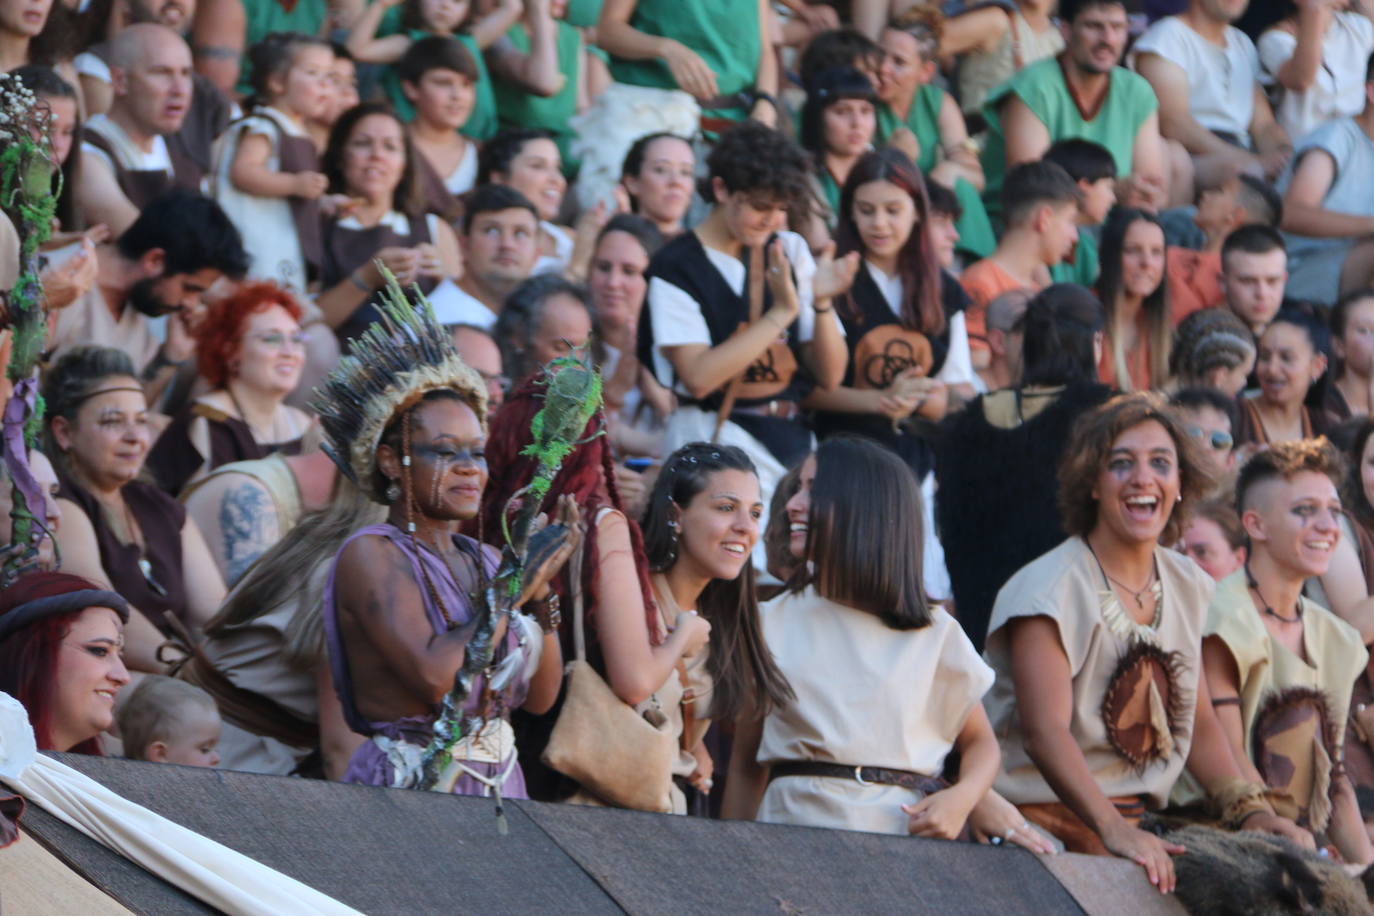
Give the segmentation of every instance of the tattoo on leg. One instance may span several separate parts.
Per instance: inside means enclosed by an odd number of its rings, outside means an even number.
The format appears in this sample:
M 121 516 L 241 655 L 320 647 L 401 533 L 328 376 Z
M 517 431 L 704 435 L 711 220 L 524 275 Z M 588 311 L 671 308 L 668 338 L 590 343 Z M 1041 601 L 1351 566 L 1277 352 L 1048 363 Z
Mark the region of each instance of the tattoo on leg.
M 222 497 L 219 519 L 223 543 L 223 554 L 227 584 L 233 585 L 277 539 L 278 527 L 275 509 L 269 496 L 255 483 L 245 483 L 227 490 Z

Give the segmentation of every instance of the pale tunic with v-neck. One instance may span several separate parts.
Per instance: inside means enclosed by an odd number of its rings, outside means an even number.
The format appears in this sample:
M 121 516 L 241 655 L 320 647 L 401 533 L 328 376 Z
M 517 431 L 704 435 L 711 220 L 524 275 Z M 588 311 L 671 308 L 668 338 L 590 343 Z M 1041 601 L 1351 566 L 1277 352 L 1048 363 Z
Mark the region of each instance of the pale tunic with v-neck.
M 1018 571 L 999 592 L 992 613 L 984 656 L 996 673 L 996 682 L 984 702 L 1004 756 L 995 789 L 1014 804 L 1060 802 L 1027 752 L 1013 683 L 1008 623 L 1015 618 L 1043 616 L 1055 622 L 1072 677 L 1072 714 L 1069 729 L 1102 793 L 1109 797 L 1143 795 L 1149 807 L 1162 807 L 1185 764 L 1191 746 L 1196 692 L 1201 670 L 1201 637 L 1214 583 L 1192 560 L 1174 551 L 1156 546 L 1155 557 L 1161 588 L 1159 624 L 1154 628 L 1131 624 L 1084 539 L 1072 537 Z M 1164 652 L 1177 652 L 1178 690 L 1187 715 L 1173 735 L 1171 754 L 1138 771 L 1111 743 L 1100 707 L 1123 654 L 1132 646 L 1133 634 L 1116 632 L 1128 629 L 1151 639 Z M 1126 625 L 1111 626 L 1109 617 L 1125 617 Z

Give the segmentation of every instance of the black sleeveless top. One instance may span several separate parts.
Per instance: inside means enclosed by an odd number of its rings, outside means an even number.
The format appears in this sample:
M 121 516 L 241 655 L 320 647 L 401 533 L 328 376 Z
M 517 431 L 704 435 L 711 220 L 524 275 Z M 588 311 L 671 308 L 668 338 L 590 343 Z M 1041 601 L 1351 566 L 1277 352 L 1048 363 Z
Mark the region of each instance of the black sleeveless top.
M 737 295 L 709 258 L 697 234 L 687 231 L 669 242 L 652 258 L 645 278 L 659 278 L 683 291 L 695 301 L 707 326 L 712 348 L 725 342 L 750 320 L 747 300 L 749 249 L 740 252 L 745 269 L 744 295 Z M 746 371 L 735 402 L 737 409 L 763 405 L 771 401 L 799 401 L 815 387 L 814 380 L 802 361 L 798 325 L 796 321 Z M 734 412 L 729 419 L 762 443 L 783 465 L 790 465 L 811 449 L 811 433 L 800 420 Z M 653 356 L 656 348 L 652 320 L 639 321 L 637 351 L 641 363 L 659 375 Z M 711 413 L 719 410 L 726 392 L 724 386 L 699 401 L 677 392 L 680 401 Z M 772 306 L 772 295 L 765 282 L 761 315 Z M 663 386 L 674 389 L 675 378 L 656 378 Z

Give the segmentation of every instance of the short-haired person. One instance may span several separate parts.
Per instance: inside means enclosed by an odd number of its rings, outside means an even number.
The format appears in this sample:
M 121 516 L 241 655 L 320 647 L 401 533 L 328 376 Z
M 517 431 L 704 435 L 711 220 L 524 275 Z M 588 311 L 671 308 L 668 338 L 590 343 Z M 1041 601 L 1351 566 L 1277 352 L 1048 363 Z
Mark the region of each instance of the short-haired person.
M 1217 497 L 1199 503 L 1190 514 L 1176 548 L 1192 560 L 1218 583 L 1243 567 L 1247 553 L 1246 535 L 1234 506 L 1234 499 Z
M 405 286 L 416 283 L 426 292 L 433 290 L 440 279 L 463 273 L 463 261 L 453 229 L 435 213 L 425 213 L 419 199 L 414 150 L 402 122 L 385 103 L 363 103 L 344 113 L 332 128 L 320 167 L 329 180 L 331 193 L 346 195 L 354 201 L 347 211 L 325 218 L 322 225 L 323 259 L 318 307 L 341 341 L 350 341 L 380 317 L 374 302 L 385 281 L 376 263 L 380 261 Z
M 1185 424 L 1185 430 L 1196 443 L 1200 463 L 1206 467 L 1218 488 L 1229 486 L 1236 465 L 1234 432 L 1237 422 L 1237 411 L 1234 398 L 1214 388 L 1180 388 L 1170 396 L 1170 403 Z
M 1064 169 L 1054 163 L 1039 161 L 1020 164 L 1009 171 L 1002 189 L 1003 211 L 1006 228 L 993 254 L 973 264 L 962 273 L 959 281 L 974 302 L 965 313 L 975 369 L 986 365 L 987 351 L 984 312 L 992 298 L 1011 289 L 1027 289 L 1035 293 L 1051 284 L 1050 269 L 1067 258 L 1076 247 L 1079 193 L 1077 185 Z
M 987 367 L 977 373 L 988 392 L 1011 387 L 1019 383 L 1022 367 L 1024 328 L 1024 318 L 1029 301 L 1034 297 L 1027 291 L 1018 289 L 1002 293 L 989 303 L 986 313 L 986 330 L 989 355 Z
M 691 441 L 716 441 L 741 447 L 756 465 L 764 492 L 769 492 L 788 467 L 811 449 L 812 434 L 800 421 L 798 401 L 814 386 L 829 390 L 841 383 L 848 353 L 831 298 L 846 289 L 857 266 L 857 255 L 835 263 L 823 257 L 819 269 L 800 236 L 781 230 L 788 206 L 796 206 L 806 192 L 807 161 L 803 151 L 784 135 L 749 120 L 725 133 L 708 160 L 713 208 L 702 222 L 662 247 L 649 263 L 648 317 L 639 324 L 639 356 L 659 382 L 676 393 L 681 404 L 667 422 L 665 452 Z
M 204 690 L 188 682 L 161 675 L 147 675 L 141 679 L 122 702 L 116 716 L 125 757 L 152 762 L 216 768 L 221 762 L 217 748 L 222 726 L 220 714 L 215 702 Z
M 1289 234 L 1289 250 L 1292 257 L 1292 295 L 1329 305 L 1344 294 L 1374 283 L 1374 184 L 1366 179 L 1374 170 L 1374 54 L 1365 65 L 1362 112 L 1328 122 L 1299 140 L 1292 169 L 1279 185 L 1284 194 L 1283 230 Z
M 194 328 L 200 312 L 202 295 L 222 277 L 237 280 L 247 271 L 248 260 L 238 231 L 216 203 L 196 193 L 177 189 L 163 195 L 144 208 L 135 221 L 114 240 L 97 248 L 99 270 L 95 286 L 71 305 L 56 312 L 46 344 L 55 359 L 76 346 L 98 344 L 123 350 L 133 360 L 135 374 L 144 382 L 150 401 L 155 401 L 180 366 L 195 356 Z M 160 343 L 149 319 L 168 316 L 165 338 Z
M 1078 212 L 1078 241 L 1071 257 L 1051 268 L 1053 282 L 1072 282 L 1092 288 L 1096 285 L 1100 271 L 1098 234 L 1117 200 L 1117 168 L 1110 152 L 1098 143 L 1079 138 L 1056 141 L 1044 154 L 1044 160 L 1060 165 L 1077 183 L 1080 193 Z
M 210 306 L 196 331 L 198 376 L 211 388 L 174 417 L 149 451 L 147 466 L 157 483 L 174 496 L 181 494 L 187 485 L 229 462 L 260 459 L 277 452 L 293 456 L 308 448 L 304 438 L 311 431 L 312 419 L 303 411 L 283 402 L 299 383 L 306 353 L 306 335 L 301 327 L 302 307 L 291 293 L 271 281 L 250 283 Z
M 83 166 L 77 198 L 87 225 L 106 223 L 116 235 L 130 226 L 145 206 L 172 187 L 197 189 L 205 168 L 191 160 L 179 146 L 169 144 L 166 138 L 181 129 L 192 99 L 192 65 L 190 49 L 180 35 L 162 25 L 148 23 L 129 26 L 114 37 L 109 50 L 114 96 L 108 113 L 86 119 L 82 144 Z
M 484 143 L 478 161 L 477 183 L 506 185 L 524 195 L 533 205 L 539 217 L 538 257 L 532 273 L 553 272 L 581 276 L 585 273 L 586 250 L 579 250 L 575 233 L 568 227 L 557 224 L 568 185 L 559 148 L 550 131 L 529 127 L 506 128 Z
M 1225 300 L 1221 282 L 1223 245 L 1228 236 L 1239 228 L 1253 223 L 1278 229 L 1283 213 L 1283 202 L 1277 191 L 1265 180 L 1249 174 L 1240 174 L 1213 186 L 1200 188 L 1197 195 L 1197 205 L 1186 224 L 1161 213 L 1169 244 L 1167 255 L 1171 303 L 1175 315 L 1187 315 L 1196 310 L 1221 305 Z
M 1350 781 L 1342 769 L 1342 750 L 1352 687 L 1364 670 L 1368 655 L 1358 630 L 1301 593 L 1306 580 L 1324 574 L 1341 535 L 1343 463 L 1337 450 L 1324 438 L 1277 443 L 1253 456 L 1240 471 L 1235 497 L 1250 548 L 1244 567 L 1219 583 L 1207 611 L 1202 650 L 1208 694 L 1244 778 L 1268 785 L 1279 811 L 1315 834 L 1326 833 L 1345 862 L 1360 866 L 1374 861 L 1374 853 Z M 1185 781 L 1175 788 L 1175 799 L 1181 802 L 1196 794 L 1193 786 Z
M 1256 360 L 1256 344 L 1248 326 L 1230 310 L 1223 308 L 1208 308 L 1190 314 L 1176 328 L 1170 352 L 1170 373 L 1179 388 L 1212 388 L 1233 400 L 1243 391 Z
M 1172 335 L 1172 321 L 1165 270 L 1165 242 L 1163 229 L 1154 213 L 1129 207 L 1118 207 L 1113 210 L 1102 232 L 1102 268 L 1096 287 L 1107 313 L 1105 350 L 1099 370 L 1102 381 L 1123 391 L 1161 387 L 1169 376 L 1169 351 Z
M 494 327 L 506 299 L 518 285 L 531 275 L 539 255 L 539 217 L 534 205 L 516 189 L 501 185 L 480 185 L 466 198 L 459 240 L 463 255 L 463 273 L 453 284 L 445 284 L 436 291 L 431 301 L 441 322 L 447 324 L 467 323 L 490 330 Z
M 506 374 L 517 388 L 551 361 L 588 347 L 595 335 L 596 324 L 585 289 L 556 274 L 546 274 L 528 278 L 510 294 L 492 332 L 501 350 Z
M 1289 275 L 1287 269 L 1288 260 L 1283 238 L 1278 231 L 1266 225 L 1251 224 L 1242 226 L 1226 237 L 1221 250 L 1221 284 L 1226 306 L 1246 323 L 1257 340 L 1283 304 Z
M 504 370 L 501 350 L 491 331 L 474 325 L 460 323 L 451 327 L 455 350 L 463 360 L 481 376 L 486 385 L 489 409 L 493 412 L 503 403 L 510 381 Z
M 1140 864 L 1161 893 L 1171 892 L 1176 884 L 1171 856 L 1185 851 L 1138 827 L 1144 810 L 1162 807 L 1185 765 L 1220 807 L 1224 826 L 1277 832 L 1312 846 L 1310 835 L 1273 812 L 1261 785 L 1246 782 L 1216 717 L 1202 669 L 1201 639 L 1213 582 L 1196 564 L 1159 542 L 1175 543 L 1184 517 L 1209 483 L 1176 416 L 1155 394 L 1121 395 L 1081 418 L 1059 471 L 1059 501 L 1069 539 L 1017 572 L 997 595 L 985 655 L 998 677 L 985 703 L 1003 750 L 1003 768 L 994 786 L 1029 819 L 1060 838 L 1070 851 L 1120 856 Z
M 1243 170 L 1273 180 L 1282 171 L 1293 151 L 1289 136 L 1275 119 L 1261 80 L 1259 58 L 1251 39 L 1231 24 L 1244 12 L 1249 0 L 1191 0 L 1181 14 L 1160 19 L 1135 43 L 1136 67 L 1158 95 L 1161 134 L 1181 144 L 1191 154 L 1198 185 L 1215 184 L 1219 177 Z
M 21 577 L 0 593 L 0 691 L 17 699 L 26 709 L 39 750 L 102 755 L 99 735 L 113 725 L 116 697 L 131 679 L 123 661 L 124 629 L 131 612 L 123 598 L 86 579 L 64 572 L 35 572 Z
M 762 625 L 767 648 L 793 691 L 760 721 L 741 723 L 735 735 L 724 813 L 728 817 L 954 840 L 963 832 L 970 813 L 987 792 L 997 771 L 998 746 L 980 701 L 993 676 L 955 620 L 926 598 L 921 568 L 920 484 L 902 460 L 864 439 L 841 437 L 827 441 L 802 464 L 799 489 L 787 503 L 792 558 L 805 564 L 806 575 L 762 608 Z M 952 786 L 939 778 L 948 753 L 960 752 L 959 774 Z M 861 702 L 838 705 L 826 699 L 841 679 Z
M 1161 137 L 1155 96 L 1146 80 L 1119 65 L 1129 35 L 1126 10 L 1123 0 L 1061 0 L 1059 11 L 1067 46 L 1057 57 L 1034 62 L 990 93 L 983 109 L 989 130 L 982 158 L 987 180 L 986 196 L 992 211 L 1007 170 L 1021 163 L 1038 160 L 1054 142 L 1077 137 L 1099 143 L 1111 152 L 1120 182 L 1119 196 L 1124 203 L 1154 209 L 1164 205 L 1170 182 L 1165 147 Z
M 932 441 L 936 451 L 935 515 L 945 549 L 945 559 L 961 624 L 977 648 L 982 649 L 996 591 L 1016 570 L 1065 539 L 1055 502 L 1055 473 L 1068 442 L 1071 427 L 1079 415 L 1107 399 L 1111 390 L 1098 382 L 1097 369 L 1103 350 L 1103 308 L 1091 291 L 1073 284 L 1054 284 L 1031 299 L 1022 318 L 1021 374 L 1016 386 L 982 394 L 965 409 L 947 417 Z M 1007 474 L 1006 468 L 1014 464 L 1019 473 Z
M 415 107 L 415 116 L 408 126 L 409 136 L 419 156 L 415 162 L 420 191 L 427 212 L 434 212 L 450 221 L 456 220 L 462 208 L 457 199 L 476 185 L 478 154 L 476 142 L 460 133 L 475 108 L 476 86 L 479 75 L 474 59 L 463 42 L 451 37 L 430 36 L 414 41 L 395 67 L 402 91 Z
M 1278 312 L 1259 337 L 1255 373 L 1260 386 L 1254 396 L 1239 398 L 1240 417 L 1235 436 L 1237 444 L 1262 446 L 1278 442 L 1310 438 L 1324 430 L 1322 412 L 1307 407 L 1308 393 L 1326 371 L 1328 330 L 1320 320 L 1298 308 L 1286 306 Z
M 1329 316 L 1333 353 L 1338 370 L 1326 387 L 1323 407 L 1329 428 L 1351 418 L 1374 414 L 1374 288 L 1364 288 L 1342 297 Z

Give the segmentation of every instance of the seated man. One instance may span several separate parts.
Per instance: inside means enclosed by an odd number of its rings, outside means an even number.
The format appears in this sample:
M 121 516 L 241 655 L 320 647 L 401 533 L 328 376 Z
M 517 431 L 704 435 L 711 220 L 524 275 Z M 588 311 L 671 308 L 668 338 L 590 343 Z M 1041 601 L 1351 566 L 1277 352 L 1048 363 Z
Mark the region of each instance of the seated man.
M 1253 224 L 1277 228 L 1283 214 L 1283 203 L 1277 192 L 1265 180 L 1244 173 L 1215 187 L 1200 189 L 1196 208 L 1182 208 L 1171 212 L 1178 215 L 1172 221 L 1161 217 L 1170 243 L 1166 250 L 1171 315 L 1176 323 L 1196 311 L 1221 305 L 1225 300 L 1220 284 L 1222 245 L 1234 229 Z M 1176 230 L 1194 245 L 1173 242 L 1169 233 Z
M 151 203 L 117 239 L 98 248 L 99 271 L 95 285 L 69 306 L 55 313 L 47 342 L 53 360 L 75 345 L 100 344 L 124 350 L 142 374 L 149 403 L 154 403 L 179 367 L 195 354 L 189 319 L 200 305 L 200 296 L 222 276 L 238 279 L 247 271 L 247 258 L 238 232 L 216 203 L 195 193 L 174 189 Z M 148 319 L 169 315 L 164 342 L 159 343 Z
M 198 190 L 204 169 L 167 140 L 181 129 L 192 101 L 191 56 L 185 41 L 172 30 L 150 23 L 132 26 L 116 35 L 109 47 L 113 95 L 109 112 L 86 120 L 82 145 L 83 166 L 76 191 L 78 206 L 87 224 L 105 223 L 117 235 L 129 227 L 148 203 L 173 186 Z
M 1061 0 L 1060 10 L 1067 39 L 1066 50 L 1057 57 L 1031 64 L 989 94 L 984 110 L 989 136 L 981 159 L 986 177 L 985 197 L 990 212 L 1000 211 L 997 200 L 1005 173 L 1012 166 L 1041 158 L 1053 143 L 1079 137 L 1102 145 L 1113 155 L 1119 181 L 1118 198 L 1127 205 L 1158 209 L 1166 202 L 1166 166 L 1156 111 L 1158 104 L 1147 82 L 1118 65 L 1127 38 L 1127 14 L 1121 0 Z
M 1221 252 L 1221 286 L 1226 306 L 1248 326 L 1257 341 L 1282 305 L 1288 280 L 1287 255 L 1282 238 L 1277 230 L 1265 225 L 1252 224 L 1240 227 L 1225 238 Z
M 1287 234 L 1292 261 L 1290 295 L 1330 305 L 1340 296 L 1374 283 L 1374 84 L 1374 55 L 1366 67 L 1365 106 L 1359 116 L 1330 121 L 1301 140 L 1293 169 L 1280 184 L 1285 193 L 1283 227 Z
M 1135 43 L 1136 68 L 1154 89 L 1159 102 L 1160 129 L 1164 137 L 1179 142 L 1191 154 L 1198 184 L 1212 187 L 1241 170 L 1273 179 L 1282 171 L 1293 149 L 1286 133 L 1276 121 L 1260 81 L 1259 59 L 1253 43 L 1244 33 L 1229 24 L 1243 13 L 1249 0 L 1191 0 L 1185 12 L 1159 20 Z
M 464 323 L 488 330 L 494 326 L 505 299 L 531 272 L 539 256 L 539 217 L 534 207 L 522 193 L 508 186 L 491 184 L 478 187 L 467 200 L 459 242 L 463 251 L 464 271 L 456 283 L 444 282 L 429 296 L 440 322 L 448 325 Z

